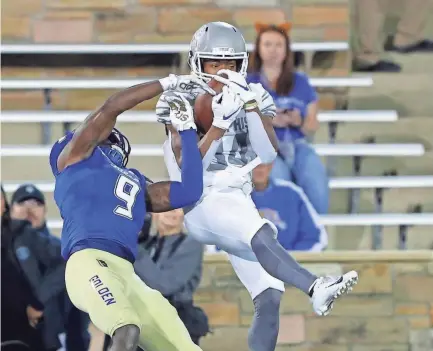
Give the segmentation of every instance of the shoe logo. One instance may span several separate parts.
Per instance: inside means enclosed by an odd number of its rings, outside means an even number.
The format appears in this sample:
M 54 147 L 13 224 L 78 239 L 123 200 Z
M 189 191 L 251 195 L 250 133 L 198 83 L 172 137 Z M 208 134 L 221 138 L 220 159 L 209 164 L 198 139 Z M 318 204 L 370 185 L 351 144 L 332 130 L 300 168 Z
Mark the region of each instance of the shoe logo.
M 343 277 L 341 276 L 338 280 L 331 284 L 326 287 L 329 287 L 339 284 L 343 282 Z

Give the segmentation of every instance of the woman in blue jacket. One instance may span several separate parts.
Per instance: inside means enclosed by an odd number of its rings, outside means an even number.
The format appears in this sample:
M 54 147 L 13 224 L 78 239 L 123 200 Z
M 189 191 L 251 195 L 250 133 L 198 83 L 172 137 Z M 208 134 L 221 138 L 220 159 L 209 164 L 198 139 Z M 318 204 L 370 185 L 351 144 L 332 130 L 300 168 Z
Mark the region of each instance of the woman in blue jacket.
M 273 122 L 280 144 L 279 154 L 275 162 L 271 175 L 273 179 L 291 180 L 301 187 L 318 213 L 327 213 L 329 197 L 328 179 L 326 169 L 312 146 L 308 143 L 307 139 L 312 137 L 319 127 L 319 123 L 317 119 L 317 95 L 305 74 L 295 71 L 292 53 L 290 49 L 290 39 L 287 33 L 290 28 L 290 24 L 286 23 L 281 26 L 257 24 L 256 28 L 258 33 L 255 50 L 252 56 L 250 71 L 248 78 L 248 83 L 261 83 L 273 98 L 277 108 L 277 114 Z

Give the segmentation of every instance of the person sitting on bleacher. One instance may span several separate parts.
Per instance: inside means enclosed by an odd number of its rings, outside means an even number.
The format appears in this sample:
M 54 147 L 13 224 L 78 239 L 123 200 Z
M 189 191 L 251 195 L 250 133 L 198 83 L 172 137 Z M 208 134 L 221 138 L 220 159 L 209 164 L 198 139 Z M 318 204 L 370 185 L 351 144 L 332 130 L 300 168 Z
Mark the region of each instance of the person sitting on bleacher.
M 247 79 L 249 83 L 261 83 L 273 98 L 277 109 L 277 114 L 273 121 L 276 133 L 279 140 L 279 152 L 270 177 L 293 181 L 302 188 L 318 213 L 327 213 L 329 197 L 328 179 L 326 169 L 312 146 L 307 142 L 307 138 L 312 136 L 317 131 L 319 124 L 317 117 L 317 96 L 306 75 L 294 70 L 293 57 L 290 47 L 290 40 L 288 33 L 291 24 L 287 23 L 280 26 L 257 24 L 256 28 L 258 33 L 255 50 L 252 56 L 252 65 Z
M 33 230 L 32 235 L 24 236 L 22 241 L 23 245 L 17 249 L 17 255 L 23 271 L 26 276 L 36 295 L 44 305 L 44 322 L 41 328 L 44 336 L 44 342 L 47 350 L 57 350 L 60 346 L 59 335 L 66 332 L 66 351 L 84 351 L 88 349 L 90 342 L 90 336 L 88 332 L 89 316 L 73 306 L 66 293 L 66 288 L 64 278 L 65 263 L 60 253 L 60 240 L 52 235 L 46 225 L 46 203 L 44 194 L 33 184 L 23 184 L 12 194 L 11 209 L 11 218 L 29 222 Z
M 326 230 L 320 221 L 320 217 L 314 209 L 302 190 L 290 181 L 277 179 L 271 180 L 269 176 L 272 168 L 272 164 L 262 164 L 253 169 L 253 176 L 254 190 L 251 196 L 257 208 L 263 217 L 271 221 L 278 229 L 278 241 L 286 250 L 321 251 L 325 249 L 328 243 Z

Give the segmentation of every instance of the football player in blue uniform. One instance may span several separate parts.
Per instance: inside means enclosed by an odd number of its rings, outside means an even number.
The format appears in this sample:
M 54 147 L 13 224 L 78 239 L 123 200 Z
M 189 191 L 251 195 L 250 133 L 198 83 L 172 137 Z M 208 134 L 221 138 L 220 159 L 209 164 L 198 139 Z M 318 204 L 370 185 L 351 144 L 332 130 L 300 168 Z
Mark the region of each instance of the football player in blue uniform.
M 136 350 L 138 345 L 148 351 L 159 350 L 201 350 L 190 339 L 188 332 L 180 320 L 174 308 L 156 291 L 146 286 L 134 273 L 133 264 L 137 251 L 137 236 L 144 222 L 146 212 L 162 212 L 191 205 L 200 199 L 203 189 L 203 169 L 200 151 L 197 145 L 196 128 L 191 107 L 182 94 L 188 90 L 200 88 L 214 94 L 206 84 L 192 76 L 179 76 L 171 75 L 162 79 L 134 86 L 114 94 L 98 109 L 87 117 L 85 121 L 73 132 L 68 133 L 53 145 L 50 156 L 50 165 L 56 180 L 54 196 L 64 222 L 62 236 L 62 255 L 67 261 L 65 277 L 68 294 L 76 307 L 88 313 L 95 326 L 112 337 L 111 351 Z M 170 181 L 151 183 L 138 170 L 126 167 L 131 149 L 127 138 L 114 127 L 118 116 L 123 112 L 168 90 L 175 92 L 170 100 L 171 112 L 171 122 L 181 135 L 182 147 L 181 183 Z

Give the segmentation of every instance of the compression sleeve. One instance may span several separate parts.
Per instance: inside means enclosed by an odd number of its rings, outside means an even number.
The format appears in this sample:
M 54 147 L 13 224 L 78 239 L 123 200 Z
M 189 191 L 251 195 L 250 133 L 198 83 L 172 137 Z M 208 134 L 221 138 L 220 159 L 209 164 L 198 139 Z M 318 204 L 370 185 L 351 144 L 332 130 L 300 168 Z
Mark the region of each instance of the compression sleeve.
M 179 208 L 191 205 L 199 200 L 203 191 L 203 169 L 201 155 L 197 145 L 197 138 L 196 131 L 192 129 L 179 132 L 181 137 L 182 147 L 181 176 L 181 182 L 171 182 L 170 193 L 170 202 L 172 208 Z
M 267 134 L 260 117 L 256 111 L 246 112 L 246 114 L 248 125 L 248 133 L 249 131 L 251 145 L 254 151 L 257 155 L 261 159 L 263 163 L 271 163 L 275 158 L 277 154 Z

